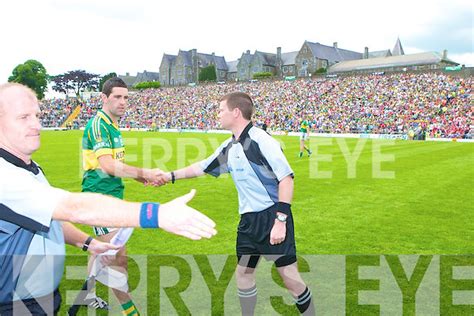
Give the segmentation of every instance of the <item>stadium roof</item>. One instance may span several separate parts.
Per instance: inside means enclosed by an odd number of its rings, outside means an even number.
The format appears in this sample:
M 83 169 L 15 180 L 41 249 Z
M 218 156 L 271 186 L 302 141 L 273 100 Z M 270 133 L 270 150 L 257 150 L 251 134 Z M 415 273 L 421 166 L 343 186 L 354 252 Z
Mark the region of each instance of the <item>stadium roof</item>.
M 432 64 L 437 64 L 443 61 L 455 65 L 459 64 L 447 58 L 443 58 L 442 54 L 435 52 L 426 52 L 424 53 L 420 53 L 414 54 L 383 57 L 348 61 L 344 61 L 331 66 L 328 70 L 329 73 L 365 70 L 398 67 Z
M 311 50 L 314 57 L 321 59 L 327 60 L 331 63 L 349 60 L 362 59 L 363 55 L 362 53 L 347 50 L 338 48 L 333 46 L 329 46 L 323 45 L 319 43 L 314 43 L 306 41 Z

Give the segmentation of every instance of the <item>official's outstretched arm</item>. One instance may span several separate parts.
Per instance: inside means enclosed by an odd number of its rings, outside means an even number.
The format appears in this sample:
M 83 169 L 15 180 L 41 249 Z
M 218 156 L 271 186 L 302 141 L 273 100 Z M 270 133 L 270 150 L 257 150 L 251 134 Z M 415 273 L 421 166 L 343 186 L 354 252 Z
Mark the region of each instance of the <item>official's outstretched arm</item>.
M 155 219 L 154 203 L 139 203 L 123 201 L 119 199 L 99 194 L 91 193 L 66 193 L 56 207 L 52 215 L 53 219 L 95 226 L 120 227 L 144 227 L 158 227 L 168 232 L 186 237 L 195 240 L 201 239 L 202 237 L 210 238 L 217 233 L 215 229 L 215 222 L 203 214 L 187 205 L 187 203 L 195 196 L 195 190 L 191 190 L 191 192 L 164 204 L 160 204 L 157 208 Z M 104 210 L 113 210 L 113 216 L 110 216 L 110 212 L 104 212 Z

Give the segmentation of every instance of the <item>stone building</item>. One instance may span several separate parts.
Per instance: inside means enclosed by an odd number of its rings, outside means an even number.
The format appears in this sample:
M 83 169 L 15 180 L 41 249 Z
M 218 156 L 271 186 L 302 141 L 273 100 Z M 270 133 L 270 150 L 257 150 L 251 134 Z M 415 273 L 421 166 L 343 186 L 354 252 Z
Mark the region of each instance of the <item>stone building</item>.
M 237 69 L 237 80 L 248 80 L 252 78 L 251 65 L 253 58 L 253 54 L 250 53 L 250 50 L 247 50 L 246 52 L 242 54 L 240 59 L 239 59 L 236 67 Z
M 272 53 L 263 52 L 256 50 L 252 55 L 248 49 L 238 61 L 237 68 L 237 74 L 236 78 L 239 80 L 247 80 L 252 79 L 255 73 L 264 72 L 268 72 L 278 77 L 289 76 L 295 75 L 295 58 L 298 52 L 281 53 L 281 47 L 277 47 L 276 54 Z
M 237 81 L 237 71 L 238 73 L 237 66 L 240 60 L 237 60 L 228 62 L 227 63 L 228 70 L 227 75 L 227 80 L 230 81 Z
M 160 80 L 159 73 L 155 72 L 152 72 L 144 70 L 142 73 L 138 72 L 136 76 L 131 76 L 130 73 L 126 73 L 126 75 L 118 75 L 118 77 L 122 79 L 127 85 L 130 88 L 139 83 L 142 82 L 158 81 Z
M 295 59 L 296 72 L 296 76 L 301 77 L 307 77 L 314 73 L 320 68 L 326 69 L 332 65 L 344 61 L 362 59 L 364 54 L 339 48 L 336 41 L 332 46 L 327 46 L 322 44 L 305 41 L 298 53 Z
M 276 74 L 279 76 L 282 77 L 292 76 L 296 76 L 296 56 L 297 56 L 299 52 L 297 51 L 285 53 L 281 53 L 281 49 L 279 46 L 277 49 L 277 61 L 279 61 L 279 65 L 277 65 L 277 70 L 280 71 Z M 278 56 L 280 55 L 281 57 Z
M 159 81 L 160 79 L 159 73 L 157 72 L 152 72 L 144 70 L 143 72 L 138 72 L 136 78 L 135 84 L 142 82 L 146 82 Z
M 161 84 L 165 86 L 176 85 L 184 85 L 190 83 L 198 83 L 199 70 L 214 64 L 216 71 L 216 75 L 217 81 L 222 81 L 227 79 L 228 66 L 223 56 L 216 56 L 215 53 L 210 54 L 198 53 L 196 49 L 194 49 L 187 51 L 179 50 L 178 55 L 174 55 L 164 54 L 160 66 L 160 72 Z
M 243 81 L 253 79 L 254 73 L 269 72 L 278 78 L 291 77 L 307 77 L 319 71 L 323 72 L 372 71 L 369 69 L 386 69 L 387 71 L 406 68 L 405 67 L 438 69 L 446 65 L 453 65 L 458 64 L 436 53 L 428 53 L 405 55 L 400 39 L 398 38 L 392 50 L 388 49 L 370 52 L 367 46 L 362 53 L 340 48 L 336 42 L 331 46 L 305 41 L 299 51 L 287 52 L 283 53 L 281 47 L 277 47 L 276 53 L 270 53 L 257 50 L 252 53 L 248 50 L 242 54 L 238 60 L 227 62 L 223 56 L 199 53 L 194 49 L 187 51 L 179 50 L 177 55 L 163 55 L 160 67 L 160 80 L 163 85 L 181 85 L 198 82 L 199 70 L 210 65 L 215 65 L 217 81 Z M 395 66 L 390 66 L 392 62 Z

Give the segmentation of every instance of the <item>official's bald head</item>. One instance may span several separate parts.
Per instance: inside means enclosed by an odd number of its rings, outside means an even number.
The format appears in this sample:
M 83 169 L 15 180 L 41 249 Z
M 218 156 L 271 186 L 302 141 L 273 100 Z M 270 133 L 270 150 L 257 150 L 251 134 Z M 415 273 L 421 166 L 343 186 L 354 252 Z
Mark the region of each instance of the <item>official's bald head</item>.
M 7 83 L 0 85 L 0 114 L 7 109 L 8 105 L 13 103 L 18 98 L 27 98 L 33 100 L 37 102 L 36 96 L 33 90 L 28 87 L 18 83 Z
M 0 85 L 0 147 L 28 163 L 31 158 L 31 154 L 39 148 L 40 144 L 40 135 L 41 125 L 39 119 L 40 110 L 35 93 L 29 88 L 23 85 L 16 83 L 8 83 Z

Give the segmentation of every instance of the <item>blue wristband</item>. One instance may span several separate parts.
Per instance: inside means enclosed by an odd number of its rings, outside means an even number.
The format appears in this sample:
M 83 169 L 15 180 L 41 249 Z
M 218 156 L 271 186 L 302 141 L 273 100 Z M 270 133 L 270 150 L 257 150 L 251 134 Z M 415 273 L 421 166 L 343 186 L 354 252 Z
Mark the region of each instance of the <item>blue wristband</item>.
M 140 226 L 143 228 L 157 228 L 159 227 L 158 218 L 159 203 L 155 203 L 145 202 L 146 203 L 142 203 L 141 207 L 140 218 Z

